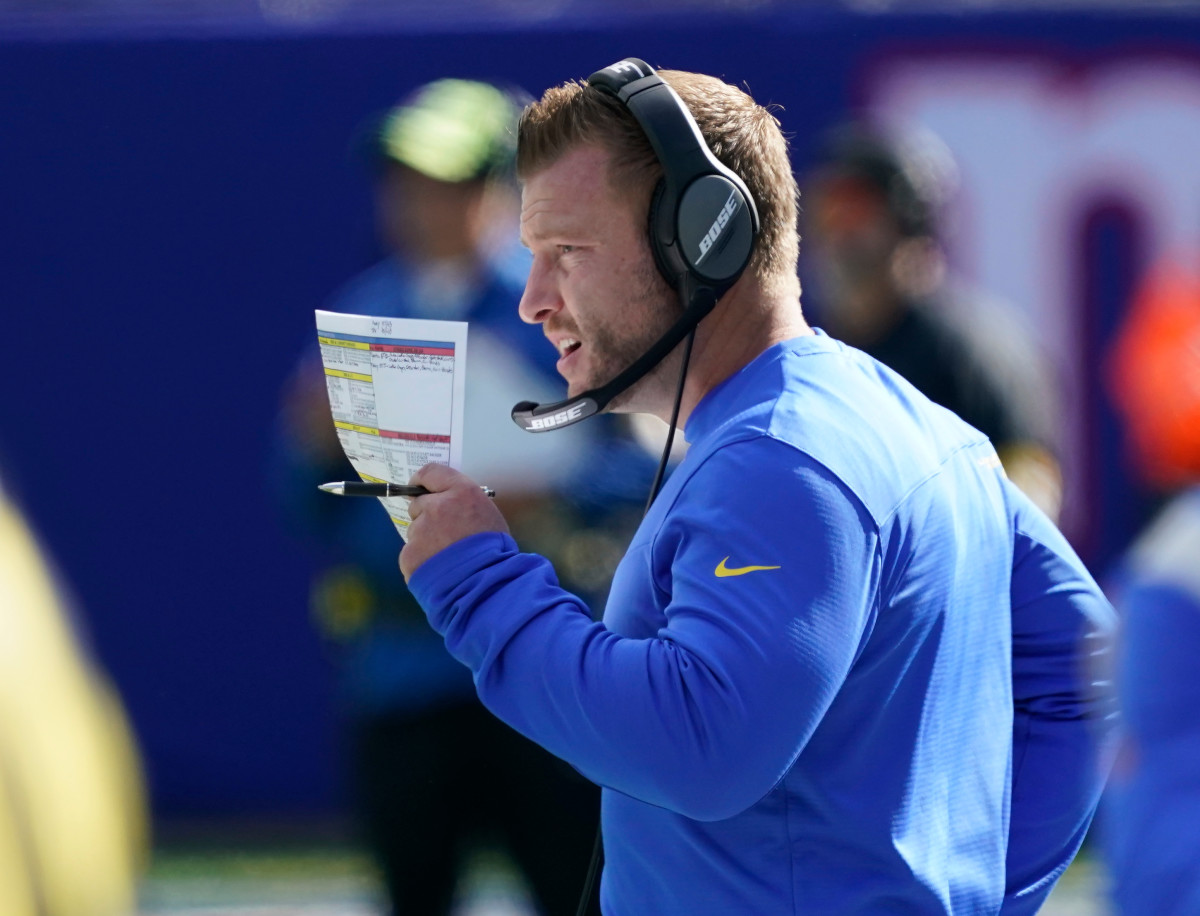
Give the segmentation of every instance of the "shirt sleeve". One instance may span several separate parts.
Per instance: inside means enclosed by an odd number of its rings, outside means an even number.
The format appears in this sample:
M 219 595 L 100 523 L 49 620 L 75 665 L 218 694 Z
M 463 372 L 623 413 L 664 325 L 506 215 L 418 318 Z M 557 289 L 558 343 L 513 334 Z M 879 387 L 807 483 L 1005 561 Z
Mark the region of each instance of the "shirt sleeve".
M 830 472 L 788 446 L 766 439 L 726 447 L 690 474 L 652 536 L 637 537 L 617 576 L 633 576 L 639 587 L 615 588 L 613 599 L 645 605 L 617 610 L 660 623 L 650 638 L 623 637 L 590 619 L 580 601 L 559 588 L 549 564 L 535 556 L 519 553 L 510 538 L 495 534 L 475 535 L 439 553 L 419 569 L 409 583 L 453 655 L 472 669 L 480 698 L 500 718 L 570 763 L 595 782 L 701 821 L 727 818 L 755 804 L 789 770 L 843 681 L 873 620 L 879 576 L 878 533 L 864 509 Z
M 1104 749 L 1115 725 L 1115 700 L 1109 676 L 1116 613 L 1061 533 L 1012 486 L 1008 487 L 1017 508 L 1012 593 L 1014 740 L 1011 817 L 1003 916 L 1034 914 L 1077 852 L 1095 812 L 1104 781 Z

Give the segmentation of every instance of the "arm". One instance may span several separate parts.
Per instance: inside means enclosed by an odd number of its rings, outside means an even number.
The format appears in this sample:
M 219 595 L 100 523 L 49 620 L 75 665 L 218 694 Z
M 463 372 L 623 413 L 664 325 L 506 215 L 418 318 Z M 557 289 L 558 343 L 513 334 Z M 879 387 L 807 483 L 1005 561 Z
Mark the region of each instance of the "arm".
M 809 738 L 845 677 L 870 623 L 879 568 L 875 528 L 863 510 L 826 471 L 784 446 L 768 441 L 751 448 L 729 447 L 692 474 L 676 498 L 669 487 L 648 522 L 655 534 L 640 532 L 618 572 L 607 619 L 613 612 L 659 622 L 652 638 L 627 638 L 590 620 L 580 601 L 558 587 L 552 570 L 542 558 L 519 553 L 511 539 L 498 532 L 476 534 L 450 544 L 411 573 L 410 585 L 453 655 L 472 669 L 481 700 L 499 717 L 603 785 L 696 819 L 728 818 L 758 801 L 782 777 Z M 730 568 L 753 564 L 776 568 L 720 578 L 715 570 L 727 556 Z M 724 497 L 730 481 L 754 481 Z
M 1110 605 L 1062 535 L 1023 495 L 1010 488 L 1016 513 L 1012 600 L 1014 735 L 1011 815 L 1004 916 L 1034 914 L 1074 857 L 1091 822 L 1105 780 L 1101 751 L 1115 723 L 1115 705 L 1106 676 L 1116 618 Z

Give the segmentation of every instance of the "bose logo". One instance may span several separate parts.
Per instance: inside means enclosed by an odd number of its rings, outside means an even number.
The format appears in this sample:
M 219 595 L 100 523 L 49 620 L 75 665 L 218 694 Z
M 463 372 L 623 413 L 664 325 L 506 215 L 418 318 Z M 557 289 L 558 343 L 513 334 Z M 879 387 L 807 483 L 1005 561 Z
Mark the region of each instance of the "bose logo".
M 585 404 L 579 403 L 549 416 L 533 418 L 529 428 L 533 430 L 550 429 L 579 418 L 583 412 Z
M 721 234 L 739 208 L 739 196 L 737 191 L 733 191 L 724 205 L 717 215 L 716 219 L 705 236 L 701 240 L 699 246 L 699 256 L 696 261 L 697 266 L 704 259 L 711 250 L 714 243 Z
M 632 73 L 640 77 L 646 76 L 638 66 L 628 61 L 623 60 L 609 67 L 608 69 L 619 75 L 623 73 Z

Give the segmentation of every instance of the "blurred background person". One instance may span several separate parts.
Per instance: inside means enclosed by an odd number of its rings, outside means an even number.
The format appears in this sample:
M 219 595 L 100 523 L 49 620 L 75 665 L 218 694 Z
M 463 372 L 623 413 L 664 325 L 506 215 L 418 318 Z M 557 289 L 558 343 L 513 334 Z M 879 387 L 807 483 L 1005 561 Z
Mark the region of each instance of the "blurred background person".
M 940 210 L 956 187 L 956 168 L 949 150 L 934 135 L 914 131 L 892 135 L 863 123 L 849 122 L 829 133 L 802 188 L 807 275 L 815 280 L 810 300 L 816 324 L 896 370 L 932 400 L 948 408 L 992 439 L 1009 477 L 1053 519 L 1058 518 L 1062 497 L 1062 478 L 1054 435 L 1056 386 L 1036 345 L 1008 310 L 958 286 L 950 280 L 940 236 Z
M 1124 419 L 1130 458 L 1140 477 L 1163 493 L 1164 505 L 1130 548 L 1111 582 L 1111 594 L 1122 619 L 1115 677 L 1123 715 L 1121 747 L 1107 793 L 1102 822 L 1115 906 L 1122 916 L 1189 916 L 1200 912 L 1200 680 L 1195 663 L 1200 654 L 1200 277 L 1168 260 L 1148 275 L 1115 339 L 1109 366 L 1112 398 Z
M 312 586 L 312 607 L 319 625 L 339 651 L 355 810 L 397 915 L 447 913 L 466 859 L 472 850 L 503 848 L 523 873 L 542 912 L 552 915 L 575 912 L 598 820 L 598 791 L 569 767 L 500 722 L 477 701 L 469 672 L 450 657 L 405 587 L 396 562 L 395 527 L 375 500 L 337 500 L 316 491 L 317 483 L 356 477 L 337 440 L 315 340 L 284 389 L 273 478 L 291 522 L 311 537 L 320 567 Z M 493 487 L 522 547 L 559 558 L 563 577 L 600 608 L 614 567 L 637 521 L 653 472 L 653 462 L 626 424 L 609 417 L 537 437 L 516 427 L 509 415 L 520 400 L 554 401 L 564 396 L 554 365 L 558 355 L 539 331 L 521 323 L 517 310 L 530 260 L 516 238 L 518 199 L 511 172 L 520 96 L 490 84 L 446 78 L 424 85 L 371 126 L 360 143 L 374 175 L 376 225 L 387 256 L 336 291 L 326 308 L 354 314 L 468 321 L 469 331 L 463 469 Z
M 59 579 L 44 556 L 22 516 L 0 487 L 0 818 L 0 911 L 7 916 L 132 916 L 136 909 L 136 890 L 147 856 L 147 822 L 139 759 L 120 702 L 80 646 Z

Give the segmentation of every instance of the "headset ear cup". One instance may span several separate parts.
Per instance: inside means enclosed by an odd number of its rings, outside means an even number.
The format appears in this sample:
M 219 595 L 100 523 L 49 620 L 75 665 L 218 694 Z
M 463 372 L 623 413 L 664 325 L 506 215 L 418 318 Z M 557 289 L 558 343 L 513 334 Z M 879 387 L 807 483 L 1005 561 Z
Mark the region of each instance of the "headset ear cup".
M 743 184 L 720 174 L 707 174 L 693 181 L 681 195 L 678 210 L 678 227 L 679 247 L 686 264 L 686 270 L 702 283 L 723 291 L 735 282 L 746 266 L 751 256 L 757 231 L 755 211 Z

